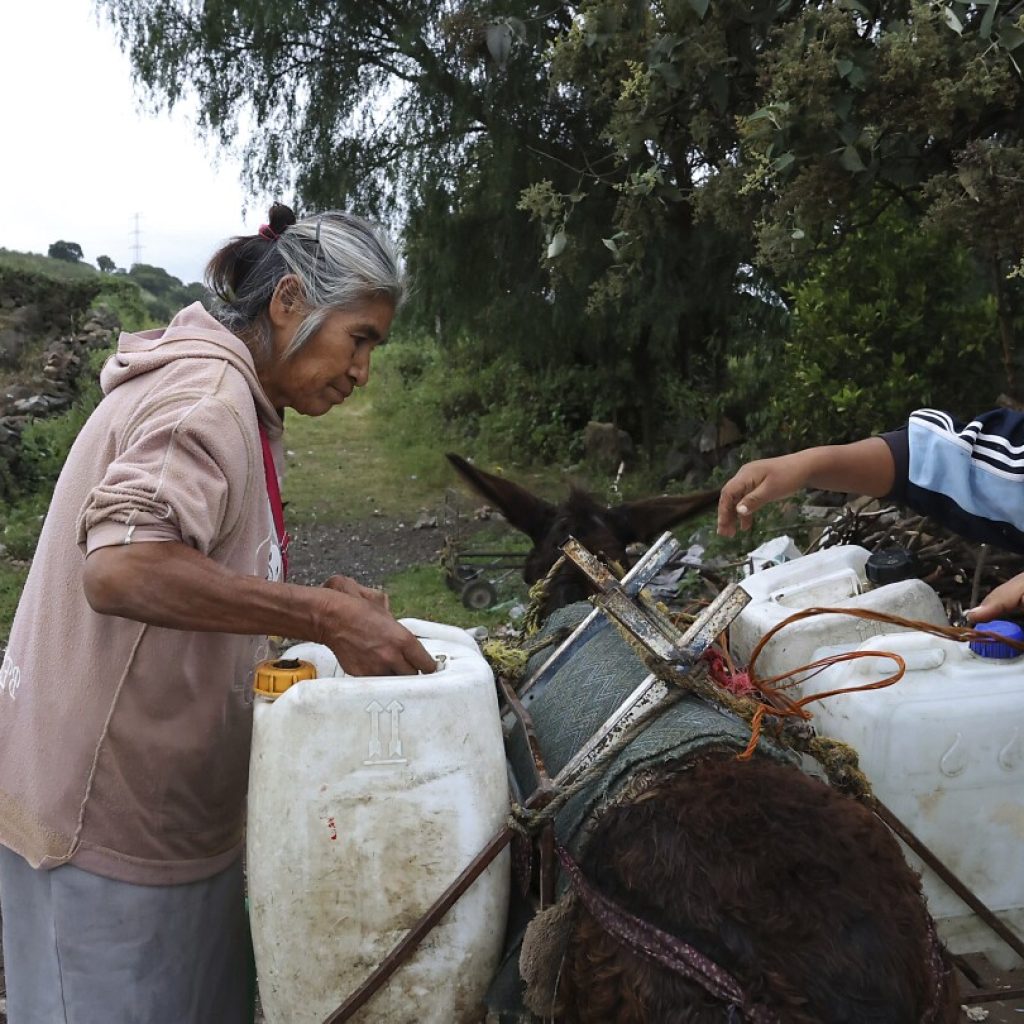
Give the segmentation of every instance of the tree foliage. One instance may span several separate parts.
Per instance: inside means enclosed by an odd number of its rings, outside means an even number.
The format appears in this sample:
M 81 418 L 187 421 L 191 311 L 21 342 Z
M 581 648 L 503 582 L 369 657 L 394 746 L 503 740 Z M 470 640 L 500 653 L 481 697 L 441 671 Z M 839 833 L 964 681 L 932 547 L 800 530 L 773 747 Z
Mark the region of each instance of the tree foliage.
M 842 249 L 814 257 L 793 287 L 794 311 L 784 346 L 771 368 L 762 366 L 762 376 L 781 386 L 764 389 L 758 413 L 764 435 L 775 437 L 783 448 L 852 440 L 899 425 L 906 415 L 908 394 L 916 405 L 940 407 L 968 418 L 990 403 L 1001 387 L 1003 367 L 998 338 L 992 330 L 995 300 L 985 291 L 973 257 L 949 230 L 923 230 L 904 209 L 887 210 L 850 236 Z
M 167 322 L 179 309 L 196 301 L 201 301 L 207 297 L 206 290 L 202 284 L 195 283 L 185 286 L 181 280 L 171 274 L 163 268 L 137 262 L 128 270 L 127 278 L 141 289 L 144 303 L 151 317 L 160 322 Z
M 66 262 L 75 263 L 79 262 L 83 259 L 84 255 L 82 248 L 78 243 L 62 240 L 58 240 L 49 246 L 47 254 L 50 258 L 62 260 Z
M 593 0 L 555 5 L 517 0 L 302 0 L 97 0 L 116 25 L 140 80 L 168 104 L 193 90 L 205 128 L 244 151 L 250 186 L 294 191 L 299 205 L 348 206 L 402 225 L 416 288 L 412 312 L 459 359 L 470 336 L 482 356 L 502 354 L 526 376 L 575 366 L 604 401 L 605 414 L 652 442 L 680 394 L 717 409 L 752 397 L 730 379 L 734 368 L 779 355 L 788 323 L 833 257 L 882 217 L 900 217 L 904 236 L 956 239 L 975 254 L 954 275 L 970 284 L 964 307 L 975 311 L 977 275 L 994 300 L 979 334 L 1000 341 L 1008 375 L 1022 308 L 1020 282 L 1006 276 L 1024 255 L 1022 8 L 1004 0 L 975 3 L 911 0 Z M 891 343 L 901 350 L 907 320 L 893 317 Z M 846 349 L 868 342 L 851 330 Z
M 976 234 L 972 207 L 979 206 L 1004 225 L 1001 259 L 1016 260 L 1024 250 L 1024 209 L 1019 168 L 1024 149 L 1024 90 L 1020 71 L 1024 60 L 1024 5 L 995 0 L 969 4 L 918 0 L 844 0 L 838 3 L 806 6 L 786 33 L 779 35 L 762 61 L 764 103 L 743 121 L 747 187 L 760 191 L 766 200 L 758 237 L 765 259 L 782 262 L 811 245 L 833 246 L 837 232 L 855 225 L 865 197 L 877 193 L 902 200 L 925 216 L 937 199 L 943 197 L 947 225 L 959 231 L 971 247 L 987 249 L 991 240 Z

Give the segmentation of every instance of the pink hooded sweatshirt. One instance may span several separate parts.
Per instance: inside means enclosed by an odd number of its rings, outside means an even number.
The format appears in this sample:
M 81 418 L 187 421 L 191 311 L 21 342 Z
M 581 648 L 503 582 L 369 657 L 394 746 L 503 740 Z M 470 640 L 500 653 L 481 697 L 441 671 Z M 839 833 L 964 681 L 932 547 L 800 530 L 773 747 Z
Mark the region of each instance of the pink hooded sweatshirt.
M 86 554 L 104 546 L 144 542 L 181 541 L 239 574 L 279 579 L 281 560 L 269 503 L 257 419 L 263 423 L 280 465 L 281 419 L 263 395 L 248 348 L 196 303 L 179 313 L 166 330 L 124 335 L 100 377 L 105 396 L 76 439 L 55 490 L 0 672 L 0 842 L 40 868 L 70 862 L 103 876 L 140 884 L 174 884 L 207 878 L 240 855 L 251 730 L 252 669 L 266 653 L 266 638 L 165 629 L 92 611 L 83 594 L 82 575 Z

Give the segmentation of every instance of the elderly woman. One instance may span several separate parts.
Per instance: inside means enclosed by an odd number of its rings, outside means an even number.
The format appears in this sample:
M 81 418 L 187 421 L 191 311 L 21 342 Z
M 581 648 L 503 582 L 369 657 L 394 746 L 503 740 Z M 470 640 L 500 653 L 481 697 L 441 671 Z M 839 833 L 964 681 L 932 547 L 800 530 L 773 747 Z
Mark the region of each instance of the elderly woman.
M 404 286 L 389 240 L 365 221 L 339 212 L 297 221 L 289 209 L 277 205 L 258 235 L 235 238 L 212 258 L 207 281 L 220 301 L 211 315 L 198 303 L 180 312 L 165 330 L 123 335 L 101 378 L 105 397 L 80 433 L 61 474 L 16 618 L 0 678 L 0 876 L 9 1019 L 14 1024 L 74 1021 L 78 1024 L 233 1024 L 248 1019 L 249 982 L 241 855 L 250 734 L 252 668 L 266 653 L 268 632 L 325 643 L 353 675 L 431 672 L 434 662 L 413 636 L 392 618 L 382 595 L 336 575 L 322 589 L 285 584 L 286 544 L 278 485 L 283 409 L 321 416 L 367 382 L 373 348 L 385 341 Z

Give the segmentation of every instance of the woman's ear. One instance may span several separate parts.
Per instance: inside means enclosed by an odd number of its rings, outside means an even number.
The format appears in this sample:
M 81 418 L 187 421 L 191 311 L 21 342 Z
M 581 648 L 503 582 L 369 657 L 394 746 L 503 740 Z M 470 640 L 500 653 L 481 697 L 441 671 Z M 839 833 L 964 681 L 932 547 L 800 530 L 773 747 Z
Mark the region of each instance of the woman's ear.
M 269 306 L 269 315 L 272 323 L 276 326 L 284 326 L 303 310 L 303 293 L 300 281 L 296 275 L 289 274 L 282 277 L 277 284 Z

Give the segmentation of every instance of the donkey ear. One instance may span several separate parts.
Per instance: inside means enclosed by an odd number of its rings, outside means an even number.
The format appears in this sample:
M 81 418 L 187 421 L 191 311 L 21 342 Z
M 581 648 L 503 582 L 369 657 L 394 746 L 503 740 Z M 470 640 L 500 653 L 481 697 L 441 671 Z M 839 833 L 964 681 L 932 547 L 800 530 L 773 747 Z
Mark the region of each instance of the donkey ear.
M 663 532 L 692 516 L 716 504 L 719 496 L 719 490 L 708 490 L 681 495 L 663 496 L 624 503 L 610 510 L 626 543 L 639 542 L 650 543 Z
M 477 493 L 499 509 L 510 524 L 524 533 L 536 544 L 544 539 L 556 515 L 556 507 L 543 499 L 532 494 L 520 486 L 505 479 L 478 469 L 456 453 L 447 453 L 446 457 L 465 482 Z

